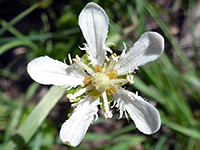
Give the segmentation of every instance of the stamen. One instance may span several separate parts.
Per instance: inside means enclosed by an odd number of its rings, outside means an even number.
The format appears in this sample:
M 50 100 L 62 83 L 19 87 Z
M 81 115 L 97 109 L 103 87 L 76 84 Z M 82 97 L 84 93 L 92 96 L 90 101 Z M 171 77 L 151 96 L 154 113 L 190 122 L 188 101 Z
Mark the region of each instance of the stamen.
M 73 102 L 77 99 L 76 98 L 80 96 L 86 92 L 92 89 L 94 87 L 90 86 L 88 86 L 86 87 L 81 89 L 77 92 L 73 94 L 68 94 L 66 97 L 70 100 L 68 101 Z
M 108 118 L 112 118 L 113 116 L 112 111 L 110 111 L 106 114 L 104 114 L 105 118 L 107 119 Z
M 110 84 L 114 84 L 125 83 L 129 81 L 126 79 L 111 79 L 110 82 Z
M 81 61 L 77 63 L 78 65 L 84 68 L 87 72 L 89 74 L 92 76 L 96 75 L 95 74 L 95 72 L 84 63 Z
M 93 96 L 91 97 L 97 98 L 101 96 L 101 93 L 95 89 L 93 90 L 89 93 Z
M 84 79 L 84 83 L 89 85 L 90 84 L 92 83 L 92 78 L 90 76 L 86 76 Z
M 113 79 L 117 78 L 117 74 L 118 74 L 117 70 L 112 70 L 114 69 L 110 70 L 110 72 L 106 75 L 110 78 L 108 79 Z
M 102 72 L 103 67 L 99 65 L 96 65 L 95 67 L 95 71 L 98 72 Z
M 77 55 L 76 54 L 75 58 L 71 59 L 75 62 L 73 63 L 77 63 L 81 61 L 81 58 Z
M 111 54 L 111 60 L 115 62 L 119 61 L 118 60 L 118 57 L 113 54 L 112 56 Z
M 112 68 L 113 70 L 113 68 L 115 64 L 118 60 L 118 57 L 113 55 L 112 54 L 110 60 L 111 60 L 109 65 L 104 72 L 105 73 L 107 74 Z
M 128 80 L 129 84 L 134 84 L 133 75 L 127 75 L 127 78 L 126 79 Z
M 111 95 L 115 93 L 116 92 L 116 88 L 112 85 L 110 85 L 108 89 L 106 91 L 108 95 Z
M 112 118 L 112 113 L 113 112 L 109 111 L 109 108 L 107 96 L 106 92 L 103 92 L 102 94 L 103 102 L 105 110 L 105 114 L 104 115 L 106 119 L 108 118 Z
M 75 101 L 76 97 L 73 96 L 73 94 L 67 94 L 66 96 L 69 100 L 71 103 Z
M 82 62 L 80 57 L 77 55 L 76 54 L 76 58 L 72 59 L 74 62 L 75 63 L 80 66 L 84 68 L 87 72 L 89 74 L 93 76 L 95 75 L 95 72 L 84 63 Z
M 72 63 L 72 61 L 70 53 L 68 53 L 68 58 L 71 65 Z
M 123 48 L 122 52 L 120 56 L 121 59 L 125 54 L 126 50 L 126 45 L 123 41 L 124 49 Z
M 126 79 L 112 79 L 110 80 L 110 84 L 116 84 L 129 82 L 129 84 L 133 84 L 134 83 L 133 76 L 129 74 L 129 75 L 126 76 Z

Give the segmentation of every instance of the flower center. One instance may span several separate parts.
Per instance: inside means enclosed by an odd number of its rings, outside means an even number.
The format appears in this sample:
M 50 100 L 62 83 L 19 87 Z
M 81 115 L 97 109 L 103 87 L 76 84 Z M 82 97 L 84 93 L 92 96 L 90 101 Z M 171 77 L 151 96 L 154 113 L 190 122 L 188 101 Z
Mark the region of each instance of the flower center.
M 87 55 L 84 55 L 82 61 L 79 56 L 76 56 L 73 60 L 75 64 L 84 69 L 84 71 L 89 75 L 84 78 L 84 85 L 82 85 L 78 87 L 71 90 L 71 92 L 68 92 L 67 97 L 69 98 L 70 102 L 77 102 L 81 99 L 82 99 L 88 94 L 89 94 L 95 99 L 99 98 L 99 99 L 101 103 L 102 109 L 105 113 L 105 118 L 110 118 L 112 117 L 112 113 L 109 109 L 111 100 L 111 95 L 115 94 L 117 89 L 118 88 L 123 85 L 127 83 L 133 84 L 134 83 L 133 78 L 133 76 L 129 74 L 119 76 L 117 70 L 114 70 L 115 63 L 117 62 L 118 58 L 116 54 L 112 54 L 109 60 L 104 63 L 103 66 L 98 65 L 98 64 L 94 67 L 90 65 L 90 61 L 88 60 Z
M 102 93 L 103 92 L 107 89 L 109 88 L 110 81 L 108 76 L 107 75 L 103 73 L 97 72 L 93 78 L 92 79 L 92 84 L 98 92 Z

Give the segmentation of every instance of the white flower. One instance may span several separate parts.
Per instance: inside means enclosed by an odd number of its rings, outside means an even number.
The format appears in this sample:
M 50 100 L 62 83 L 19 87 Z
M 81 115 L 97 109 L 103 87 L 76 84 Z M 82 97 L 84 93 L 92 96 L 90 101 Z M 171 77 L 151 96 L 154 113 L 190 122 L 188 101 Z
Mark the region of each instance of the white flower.
M 97 111 L 98 113 L 98 105 L 100 105 L 106 118 L 112 118 L 112 113 L 110 110 L 110 103 L 113 102 L 113 105 L 119 109 L 121 119 L 123 112 L 128 113 L 138 129 L 145 134 L 151 134 L 159 130 L 161 124 L 159 112 L 141 97 L 131 92 L 122 89 L 121 86 L 127 83 L 134 84 L 133 78 L 132 74 L 136 68 L 159 58 L 163 52 L 164 48 L 164 40 L 162 36 L 155 32 L 145 32 L 134 45 L 130 49 L 126 54 L 124 50 L 120 56 L 113 54 L 111 50 L 106 46 L 105 41 L 107 37 L 109 20 L 104 10 L 98 5 L 92 2 L 86 5 L 79 15 L 79 24 L 87 43 L 84 48 L 80 48 L 86 51 L 86 53 L 81 59 L 77 56 L 73 60 L 69 57 L 71 64 L 69 65 L 53 59 L 46 56 L 37 58 L 30 62 L 27 69 L 29 74 L 33 80 L 42 84 L 61 86 L 69 90 L 67 96 L 71 102 L 73 102 L 74 111 L 69 119 L 64 122 L 61 128 L 60 135 L 61 140 L 66 144 L 73 146 L 77 146 L 81 141 L 85 135 L 90 124 L 98 118 Z M 107 54 L 108 51 L 111 55 L 108 59 Z

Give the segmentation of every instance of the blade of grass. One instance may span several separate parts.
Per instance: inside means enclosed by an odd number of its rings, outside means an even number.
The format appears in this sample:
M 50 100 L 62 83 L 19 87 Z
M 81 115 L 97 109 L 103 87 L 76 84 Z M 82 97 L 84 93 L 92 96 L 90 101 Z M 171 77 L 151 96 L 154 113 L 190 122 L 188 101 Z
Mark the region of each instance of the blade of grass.
M 7 30 L 15 36 L 19 38 L 27 40 L 26 36 L 24 35 L 19 31 L 11 25 L 10 26 Z M 7 25 L 8 27 L 8 23 L 6 21 L 2 20 L 0 21 L 2 22 L 0 22 L 2 26 L 6 28 Z
M 168 27 L 167 26 L 156 11 L 154 6 L 153 4 L 149 2 L 145 7 L 148 12 L 153 18 L 157 23 L 165 35 L 168 39 L 174 49 L 177 53 L 179 57 L 182 62 L 186 67 L 190 73 L 191 74 L 195 74 L 195 71 L 192 66 L 189 60 L 182 50 L 181 49 L 178 43 L 174 37 L 172 35 Z
M 42 99 L 39 103 L 31 113 L 25 121 L 20 127 L 17 131 L 15 135 L 13 137 L 11 141 L 8 141 L 10 142 L 6 144 L 4 149 L 8 150 L 12 150 L 15 146 L 16 147 L 22 148 L 26 146 L 26 145 L 37 130 L 40 126 L 41 124 L 48 114 L 65 92 L 65 90 L 58 87 L 52 86 L 49 91 Z
M 159 137 L 159 139 L 156 145 L 155 144 L 155 148 L 152 149 L 156 150 L 163 150 L 165 148 L 166 144 L 166 142 L 168 138 L 166 135 L 161 135 L 163 136 Z
M 115 144 L 111 146 L 110 146 L 109 150 L 127 150 L 132 148 L 145 141 L 145 137 L 140 135 L 122 135 L 114 139 L 115 140 L 113 141 L 117 143 Z
M 192 138 L 200 140 L 200 131 L 194 128 L 188 128 L 181 125 L 175 123 L 166 118 L 162 118 L 162 123 L 166 125 L 172 129 L 179 132 Z
M 50 33 L 44 33 L 33 35 L 27 35 L 26 38 L 31 41 L 37 41 L 46 40 L 52 38 L 57 38 L 61 36 L 65 36 L 73 34 L 80 32 L 79 28 L 72 28 L 70 29 L 64 30 L 61 32 L 57 32 L 53 33 L 49 32 Z M 1 44 L 14 41 L 19 40 L 19 38 L 13 37 L 2 37 L 4 38 L 0 38 L 0 44 Z
M 0 36 L 1 36 L 6 32 L 9 27 L 14 25 L 29 14 L 37 8 L 44 2 L 47 0 L 43 0 L 33 5 L 18 15 L 9 22 L 6 26 L 1 29 L 0 30 Z
M 41 149 L 41 145 L 42 137 L 43 132 L 39 130 L 39 131 L 35 137 L 34 139 L 34 143 L 32 149 L 33 150 L 40 150 Z
M 187 150 L 195 150 L 195 139 L 191 138 L 189 138 L 187 145 Z
M 32 48 L 34 50 L 38 49 L 38 46 L 29 41 L 21 40 L 15 40 L 17 41 L 10 42 L 5 44 L 0 47 L 0 55 L 9 50 L 16 47 L 20 46 L 24 46 Z
M 191 34 L 192 42 L 192 47 L 194 54 L 194 58 L 196 65 L 197 71 L 200 73 L 198 68 L 200 68 L 198 61 L 200 59 L 198 59 L 199 57 L 198 52 L 198 48 L 196 44 L 197 44 L 196 42 L 197 40 L 195 36 L 195 30 L 194 32 L 195 26 L 195 21 L 194 14 L 196 1 L 194 0 L 189 0 L 189 9 L 188 14 L 189 12 L 189 18 L 188 16 L 189 20 L 189 29 Z
M 20 78 L 19 77 L 15 72 L 11 72 L 9 68 L 8 70 L 7 66 L 6 68 L 0 70 L 0 76 L 3 77 L 16 81 Z
M 136 2 L 136 6 L 138 15 L 138 26 L 139 26 L 138 30 L 139 34 L 141 34 L 145 32 L 146 28 L 146 21 L 145 6 L 144 8 L 145 3 L 142 2 L 144 1 L 138 0 L 134 1 Z
M 137 128 L 132 124 L 130 125 L 129 125 L 120 129 L 116 131 L 111 132 L 113 133 L 105 134 L 99 134 L 91 133 L 87 133 L 84 139 L 82 140 L 112 140 L 113 138 L 125 133 L 132 131 Z
M 26 92 L 26 94 L 23 100 L 24 105 L 28 100 L 30 100 L 35 93 L 37 89 L 39 86 L 39 84 L 35 82 L 31 84 Z
M 151 87 L 151 88 L 147 86 L 144 82 L 145 81 L 142 81 L 139 77 L 135 76 L 134 77 L 135 85 L 134 83 L 133 87 L 138 89 L 139 91 L 147 96 L 152 98 L 161 104 L 165 105 L 166 104 L 165 100 L 165 96 L 164 96 L 155 88 Z
M 12 101 L 14 100 L 4 95 L 3 92 L 0 91 L 0 104 L 8 107 L 12 109 L 13 109 L 18 106 L 17 105 L 17 104 Z
M 186 97 L 182 88 L 176 88 L 179 87 L 182 80 L 179 80 L 181 75 L 179 75 L 180 73 L 177 74 L 175 71 L 175 73 L 171 72 L 165 72 L 165 67 L 161 67 L 165 65 L 165 62 L 160 61 L 164 64 L 162 65 L 159 63 L 151 63 L 151 65 L 147 68 L 148 67 L 143 67 L 143 70 L 145 74 L 145 77 L 148 77 L 151 81 L 155 87 L 162 96 L 166 98 L 165 99 L 166 103 L 171 107 L 168 107 L 167 111 L 170 113 L 172 113 L 176 114 L 176 116 L 184 122 L 187 122 L 187 124 L 194 125 L 196 125 L 196 123 L 193 117 L 193 115 L 191 111 L 190 105 L 188 104 L 187 97 Z M 159 70 L 159 72 L 157 68 L 161 68 Z M 159 99 L 155 99 L 157 100 L 159 100 L 161 99 L 158 97 Z
M 22 109 L 18 108 L 17 108 L 12 112 L 10 121 L 8 122 L 5 132 L 4 137 L 3 139 L 5 144 L 8 140 L 9 140 L 12 134 L 18 123 L 19 122 L 22 111 Z
M 39 86 L 39 84 L 37 83 L 32 83 L 29 87 L 23 100 L 19 102 L 18 106 L 16 107 L 14 107 L 14 111 L 12 112 L 12 116 L 9 122 L 4 135 L 4 142 L 7 142 L 10 138 L 13 132 L 13 131 L 17 126 L 20 120 L 20 118 L 23 112 L 24 108 L 24 104 L 29 100 L 30 100 L 33 95 L 36 91 Z M 20 100 L 15 100 L 18 101 Z M 12 101 L 11 99 L 10 101 Z

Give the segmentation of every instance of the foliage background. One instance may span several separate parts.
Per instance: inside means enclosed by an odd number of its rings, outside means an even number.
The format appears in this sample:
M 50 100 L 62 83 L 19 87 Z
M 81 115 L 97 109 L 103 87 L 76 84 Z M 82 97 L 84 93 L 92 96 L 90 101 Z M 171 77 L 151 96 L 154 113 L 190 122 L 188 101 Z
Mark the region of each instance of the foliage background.
M 44 1 L 32 0 L 28 1 L 22 0 L 1 0 L 0 5 L 0 111 L 0 149 L 5 150 L 13 149 L 44 150 L 50 149 L 55 150 L 75 149 L 82 150 L 89 149 L 110 150 L 115 149 L 124 150 L 128 149 L 139 150 L 168 150 L 199 150 L 200 144 L 200 62 L 199 58 L 200 54 L 199 45 L 200 47 L 200 0 L 115 0 L 105 1 L 96 0 L 94 1 L 103 7 L 107 13 L 110 19 L 110 28 L 107 43 L 110 42 L 116 43 L 111 48 L 119 54 L 123 48 L 123 40 L 129 48 L 138 39 L 140 35 L 146 31 L 157 31 L 165 37 L 165 52 L 159 60 L 140 68 L 134 76 L 135 84 L 126 88 L 132 91 L 139 91 L 140 95 L 147 98 L 149 102 L 157 107 L 161 115 L 162 121 L 162 126 L 159 132 L 149 136 L 141 134 L 135 127 L 132 121 L 128 122 L 126 118 L 118 120 L 119 113 L 116 111 L 113 119 L 105 120 L 99 111 L 99 120 L 91 126 L 83 141 L 78 147 L 74 148 L 63 145 L 60 140 L 58 135 L 61 124 L 68 118 L 68 114 L 72 112 L 69 101 L 63 95 L 65 91 L 59 88 L 35 84 L 28 75 L 26 69 L 27 63 L 38 56 L 47 55 L 55 59 L 68 62 L 67 55 L 69 52 L 73 57 L 77 54 L 81 56 L 84 52 L 79 50 L 78 46 L 83 46 L 84 39 L 78 26 L 78 16 L 83 7 L 90 1 L 64 1 L 42 0 Z

